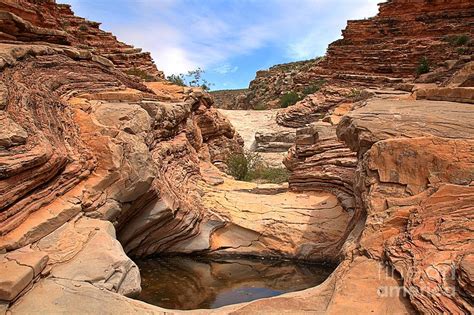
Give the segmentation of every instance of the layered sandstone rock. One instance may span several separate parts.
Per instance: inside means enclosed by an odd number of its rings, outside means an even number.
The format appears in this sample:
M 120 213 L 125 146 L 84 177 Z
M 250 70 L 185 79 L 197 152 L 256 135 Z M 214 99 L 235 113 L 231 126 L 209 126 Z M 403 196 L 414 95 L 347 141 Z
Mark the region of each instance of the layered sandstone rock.
M 380 4 L 380 12 L 376 17 L 357 21 L 350 21 L 342 34 L 343 38 L 330 44 L 325 58 L 277 66 L 266 71 L 260 71 L 250 85 L 247 95 L 247 103 L 254 107 L 258 105 L 270 107 L 278 107 L 281 96 L 288 92 L 296 92 L 304 99 L 295 105 L 281 111 L 277 118 L 278 123 L 291 127 L 300 127 L 317 120 L 322 112 L 354 97 L 358 97 L 362 90 L 369 88 L 399 88 L 402 82 L 412 82 L 416 77 L 421 58 L 427 59 L 431 70 L 436 70 L 436 74 L 425 76 L 420 82 L 442 83 L 449 78 L 466 63 L 470 61 L 472 54 L 472 30 L 470 26 L 474 20 L 474 7 L 470 1 L 460 0 L 446 2 L 419 0 L 415 1 L 393 0 Z M 443 100 L 470 99 L 464 93 L 464 97 L 448 97 Z M 467 43 L 456 40 L 467 35 Z M 446 90 L 445 94 L 453 93 Z
M 285 257 L 311 261 L 330 262 L 337 262 L 342 245 L 348 232 L 352 214 L 341 207 L 336 197 L 330 193 L 301 193 L 289 192 L 285 187 L 269 184 L 242 183 L 229 179 L 224 179 L 224 183 L 212 189 L 206 189 L 202 200 L 207 208 L 218 215 L 225 224 L 218 226 L 210 236 L 210 255 L 227 255 L 231 254 L 248 255 L 262 255 L 268 257 Z
M 329 45 L 325 66 L 333 71 L 344 73 L 379 75 L 407 78 L 414 77 L 421 58 L 426 57 L 433 66 L 444 60 L 457 59 L 460 53 L 445 39 L 450 36 L 471 35 L 472 30 L 470 26 L 474 19 L 473 6 L 472 2 L 463 0 L 445 1 L 435 1 L 417 0 L 413 1 L 399 0 L 392 0 L 379 4 L 379 14 L 375 17 L 363 20 L 349 21 L 347 27 L 342 33 L 344 38 Z
M 304 87 L 309 85 L 307 78 L 300 77 L 302 73 L 306 73 L 309 69 L 320 61 L 320 59 L 312 59 L 310 60 L 272 66 L 272 67 L 267 70 L 261 70 L 256 73 L 256 78 L 250 82 L 249 88 L 244 100 L 247 105 L 248 103 L 248 108 L 259 109 L 265 108 L 268 109 L 276 108 L 280 107 L 280 97 L 287 92 L 294 91 L 303 92 Z
M 354 179 L 357 162 L 356 154 L 349 149 L 346 145 L 338 140 L 336 134 L 336 127 L 328 123 L 314 123 L 308 127 L 299 129 L 297 133 L 296 144 L 291 149 L 284 162 L 291 173 L 289 181 L 290 188 L 299 191 L 317 190 L 330 191 L 335 193 L 346 209 L 355 209 L 353 188 Z
M 69 5 L 63 4 L 56 4 L 55 0 L 32 1 L 28 0 L 20 0 L 8 1 L 0 1 L 0 39 L 7 40 L 15 40 L 27 42 L 42 41 L 71 45 L 82 49 L 86 49 L 99 56 L 103 56 L 113 62 L 116 67 L 128 73 L 150 80 L 164 78 L 163 73 L 157 69 L 150 54 L 139 49 L 121 42 L 112 34 L 99 29 L 100 23 L 89 21 L 83 18 L 75 16 Z
M 463 270 L 468 269 L 460 263 L 473 252 L 472 215 L 472 185 L 474 178 L 474 154 L 472 150 L 474 137 L 472 133 L 474 114 L 469 104 L 425 101 L 372 101 L 366 106 L 345 116 L 338 127 L 338 134 L 351 148 L 358 152 L 359 160 L 355 188 L 357 199 L 367 217 L 360 241 L 360 251 L 377 260 L 387 260 L 390 265 L 402 275 L 404 289 L 417 310 L 425 312 L 471 313 L 472 309 L 469 298 L 457 283 L 462 283 L 464 287 L 467 279 Z
M 215 101 L 215 107 L 221 109 L 248 109 L 248 106 L 245 101 L 247 89 L 239 89 L 235 90 L 222 90 L 209 92 L 213 97 Z
M 415 91 L 417 99 L 424 99 L 442 101 L 448 101 L 466 103 L 474 103 L 474 61 L 470 61 L 471 58 L 464 60 L 467 62 L 455 64 L 451 67 L 440 69 L 439 68 L 428 75 L 434 75 L 434 76 L 440 73 L 445 77 L 447 73 L 452 75 L 445 78 L 441 86 L 426 85 L 422 85 Z M 451 70 L 454 68 L 455 71 Z
M 6 255 L 2 257 L 2 273 L 9 274 L 18 269 L 17 278 L 11 279 L 2 277 L 2 299 L 13 300 L 24 290 L 29 290 L 31 282 L 43 278 L 24 269 L 24 275 L 9 258 L 18 255 L 23 248 L 30 248 L 49 257 L 47 274 L 50 278 L 90 283 L 97 287 L 128 296 L 136 295 L 140 290 L 139 271 L 116 240 L 113 226 L 106 221 L 92 220 L 85 217 L 107 220 L 114 223 L 120 235 L 133 218 L 141 216 L 145 205 L 155 200 L 169 205 L 168 219 L 177 224 L 170 229 L 168 225 L 159 231 L 165 236 L 147 235 L 146 240 L 155 244 L 165 241 L 165 248 L 154 247 L 148 248 L 144 239 L 139 252 L 143 254 L 157 253 L 195 238 L 206 224 L 205 213 L 196 184 L 201 178 L 199 164 L 200 159 L 217 163 L 225 159 L 226 150 L 236 151 L 242 150 L 239 138 L 230 124 L 212 106 L 211 98 L 199 90 L 182 88 L 163 83 L 150 84 L 150 89 L 132 80 L 108 63 L 87 51 L 65 46 L 42 44 L 7 43 L 0 46 L 3 63 L 1 76 L 2 84 L 2 145 L 0 149 L 0 235 L 0 248 Z M 157 229 L 157 223 L 166 224 L 166 219 L 152 216 L 148 218 Z
M 295 312 L 303 310 L 314 313 L 382 312 L 472 313 L 473 246 L 472 228 L 474 165 L 472 104 L 403 99 L 407 94 L 387 89 L 366 89 L 373 85 L 401 83 L 401 79 L 361 74 L 342 74 L 300 104 L 309 109 L 304 115 L 298 114 L 298 104 L 283 121 L 312 114 L 325 120 L 298 131 L 286 164 L 292 169 L 291 188 L 314 191 L 309 193 L 287 191 L 286 187 L 235 182 L 217 170 L 229 152 L 241 150 L 242 141 L 226 118 L 212 107 L 212 98 L 201 91 L 158 82 L 142 85 L 117 69 L 111 61 L 93 51 L 61 44 L 75 43 L 64 30 L 51 31 L 57 15 L 45 13 L 47 7 L 69 10 L 50 1 L 42 2 L 44 11 L 26 10 L 38 2 L 3 2 L 10 14 L 3 20 L 4 41 L 0 46 L 0 259 L 0 310 L 21 313 L 96 312 L 106 306 L 110 313 L 167 312 L 165 310 L 126 298 L 141 291 L 138 268 L 126 255 L 145 256 L 163 253 L 224 255 L 237 254 L 280 256 L 310 260 L 343 261 L 330 278 L 319 287 L 279 297 L 215 310 L 215 313 Z M 459 8 L 470 9 L 470 3 L 459 1 L 434 3 L 436 7 L 446 9 L 448 22 Z M 459 70 L 445 82 L 460 87 L 470 87 L 470 70 Z M 381 7 L 381 17 L 386 10 L 404 2 L 391 1 Z M 429 13 L 427 22 L 439 26 L 441 20 Z M 425 7 L 419 2 L 401 17 Z M 365 88 L 366 93 L 353 91 L 353 86 Z M 359 101 L 375 95 L 375 101 Z M 403 85 L 409 91 L 418 87 Z M 267 143 L 277 142 L 263 137 Z

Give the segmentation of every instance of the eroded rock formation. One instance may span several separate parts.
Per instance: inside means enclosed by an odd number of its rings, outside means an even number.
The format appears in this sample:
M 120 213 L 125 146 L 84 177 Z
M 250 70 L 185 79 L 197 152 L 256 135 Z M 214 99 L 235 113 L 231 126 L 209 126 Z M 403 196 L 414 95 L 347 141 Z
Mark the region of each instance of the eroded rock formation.
M 0 226 L 1 274 L 0 287 L 2 306 L 14 301 L 30 289 L 34 282 L 49 277 L 53 282 L 88 283 L 98 288 L 128 296 L 136 295 L 140 290 L 139 272 L 115 237 L 116 229 L 128 253 L 138 255 L 154 254 L 175 248 L 179 252 L 188 252 L 185 244 L 192 243 L 190 251 L 206 249 L 206 245 L 194 240 L 212 216 L 202 205 L 197 185 L 201 178 L 200 160 L 223 167 L 227 153 L 243 150 L 240 138 L 226 119 L 213 108 L 211 97 L 199 90 L 174 86 L 163 82 L 150 83 L 148 87 L 121 71 L 122 66 L 115 64 L 91 47 L 77 48 L 72 40 L 58 41 L 57 36 L 71 37 L 66 32 L 47 28 L 50 23 L 36 17 L 65 10 L 53 2 L 32 2 L 21 2 L 2 2 L 2 6 L 9 8 L 3 30 L 11 37 L 0 45 L 1 84 L 0 179 Z M 134 245 L 127 241 L 127 228 L 137 216 L 152 225 L 154 234 L 145 228 L 134 230 Z M 147 216 L 147 204 L 160 203 L 163 216 Z M 19 23 L 17 28 L 8 28 L 12 19 Z M 12 12 L 20 14 L 26 10 L 22 18 L 29 18 L 32 22 L 27 22 Z M 58 16 L 52 14 L 53 23 Z
M 19 29 L 22 35 L 1 43 L 1 93 L 0 204 L 1 294 L 2 305 L 18 312 L 47 307 L 54 313 L 54 303 L 36 304 L 44 289 L 51 298 L 73 301 L 76 295 L 87 296 L 97 290 L 133 297 L 141 290 L 138 268 L 126 255 L 141 256 L 171 253 L 241 254 L 283 256 L 312 260 L 337 260 L 351 215 L 342 209 L 331 193 L 311 196 L 287 192 L 285 187 L 242 186 L 238 183 L 231 184 L 214 166 L 225 168 L 224 160 L 229 153 L 242 151 L 242 140 L 225 117 L 213 108 L 211 97 L 197 89 L 178 87 L 165 82 L 152 82 L 145 85 L 121 71 L 114 63 L 94 50 L 75 47 L 72 41 L 57 41 L 55 36 L 68 34 L 47 31 L 46 25 L 34 26 L 32 22 L 29 27 Z M 286 217 L 272 211 L 272 203 L 281 203 L 282 213 L 301 198 L 307 201 L 307 207 Z M 245 206 L 245 200 L 258 201 L 255 207 L 245 210 L 252 214 L 252 220 L 245 219 L 234 203 Z M 118 309 L 123 302 L 130 311 L 136 303 L 104 293 L 103 297 L 115 299 Z M 4 28 L 16 36 L 17 30 Z M 323 218 L 327 223 L 322 225 L 317 221 Z M 54 2 L 44 2 L 48 6 L 54 6 Z M 81 303 L 89 308 L 95 304 Z M 28 2 L 34 8 L 37 2 Z
M 160 76 L 139 56 L 136 63 L 123 62 L 90 43 L 80 48 L 74 38 L 75 17 L 69 26 L 57 27 L 65 16 L 71 16 L 69 8 L 50 1 L 2 1 L 0 57 L 0 294 L 0 312 L 26 313 L 95 312 L 106 305 L 111 313 L 167 312 L 160 308 L 129 299 L 141 290 L 138 268 L 129 257 L 165 253 L 221 255 L 238 254 L 280 256 L 308 260 L 342 262 L 333 274 L 319 287 L 279 297 L 218 309 L 215 313 L 293 312 L 303 310 L 315 313 L 339 314 L 348 312 L 403 313 L 472 313 L 473 255 L 474 110 L 466 101 L 472 88 L 472 65 L 438 42 L 422 51 L 435 53 L 431 47 L 443 48 L 458 61 L 419 80 L 443 80 L 439 85 L 399 85 L 404 91 L 387 90 L 385 86 L 403 82 L 409 71 L 401 58 L 394 58 L 400 68 L 386 76 L 388 67 L 375 68 L 369 60 L 353 59 L 358 62 L 355 73 L 322 71 L 344 51 L 367 46 L 373 36 L 378 45 L 408 35 L 396 26 L 414 25 L 427 38 L 463 31 L 472 19 L 472 3 L 465 1 L 390 1 L 382 5 L 379 17 L 351 24 L 345 36 L 353 40 L 332 45 L 329 54 L 305 80 L 325 80 L 321 90 L 281 114 L 277 121 L 296 126 L 323 119 L 295 132 L 295 145 L 284 162 L 292 172 L 289 185 L 296 192 L 280 186 L 236 182 L 220 172 L 228 153 L 242 150 L 242 140 L 225 116 L 212 107 L 213 98 L 197 89 L 178 87 L 165 82 L 143 83 L 119 70 L 137 67 L 156 77 Z M 85 22 L 96 37 L 97 24 Z M 386 37 L 370 34 L 383 29 Z M 457 102 L 438 102 L 423 99 L 449 100 Z M 414 65 L 415 54 L 405 64 Z M 387 22 L 392 15 L 400 22 Z M 421 12 L 427 13 L 424 19 L 417 18 Z
M 222 109 L 247 109 L 248 106 L 245 101 L 247 89 L 241 89 L 237 90 L 225 90 L 213 91 L 209 93 L 214 97 L 215 103 L 215 107 Z
M 144 76 L 149 80 L 156 80 L 164 77 L 163 73 L 157 69 L 151 57 L 150 53 L 144 52 L 139 48 L 120 42 L 113 34 L 100 30 L 100 23 L 89 21 L 83 18 L 75 16 L 69 5 L 65 4 L 57 4 L 55 0 L 44 0 L 38 1 L 20 0 L 8 1 L 0 1 L 0 40 L 16 40 L 26 42 L 42 41 L 60 44 L 69 44 L 73 46 L 91 51 L 96 57 L 101 56 L 106 58 L 114 64 L 116 68 L 138 76 Z

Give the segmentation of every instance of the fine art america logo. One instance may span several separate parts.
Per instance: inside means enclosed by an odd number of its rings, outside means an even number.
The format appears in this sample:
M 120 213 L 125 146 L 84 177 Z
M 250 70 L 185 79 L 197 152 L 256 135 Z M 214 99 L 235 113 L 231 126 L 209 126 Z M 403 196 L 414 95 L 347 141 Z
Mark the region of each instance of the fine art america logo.
M 388 284 L 377 287 L 377 295 L 384 298 L 404 296 L 402 297 L 414 296 L 422 294 L 424 295 L 454 297 L 455 295 L 456 271 L 456 267 L 454 263 L 450 262 L 450 263 L 439 264 L 435 266 L 431 265 L 423 270 L 416 268 L 410 268 L 406 273 L 402 275 L 404 279 L 416 279 L 420 286 L 410 286 L 406 287 L 402 285 L 395 284 L 394 279 L 400 279 L 400 274 L 395 270 L 389 266 L 380 265 L 378 274 L 379 280 Z

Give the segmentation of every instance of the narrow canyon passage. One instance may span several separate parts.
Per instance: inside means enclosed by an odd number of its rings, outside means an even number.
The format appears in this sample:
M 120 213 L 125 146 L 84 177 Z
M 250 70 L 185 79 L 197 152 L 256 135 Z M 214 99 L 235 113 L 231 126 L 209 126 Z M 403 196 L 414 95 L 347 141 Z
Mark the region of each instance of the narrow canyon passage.
M 301 314 L 473 314 L 474 278 L 474 57 L 474 2 L 470 0 L 387 0 L 379 4 L 379 13 L 372 18 L 348 21 L 340 39 L 312 59 L 279 64 L 257 72 L 246 89 L 209 91 L 208 68 L 166 76 L 148 52 L 121 41 L 112 33 L 101 29 L 101 24 L 75 15 L 70 5 L 50 0 L 0 0 L 0 315 L 47 314 Z M 114 2 L 112 14 L 123 30 L 138 10 L 136 0 Z M 168 44 L 181 42 L 178 35 L 168 42 L 161 26 L 149 32 L 137 31 L 164 52 Z M 246 52 L 242 62 L 261 67 L 279 53 L 273 49 L 255 60 Z M 185 32 L 195 40 L 199 33 L 185 13 L 189 5 L 172 20 L 186 23 Z M 215 20 L 192 10 L 192 15 L 214 31 L 226 31 Z M 126 2 L 134 9 L 115 17 L 115 8 Z M 188 49 L 189 56 L 209 57 L 207 49 Z M 261 32 L 233 26 L 229 28 L 249 37 Z M 285 41 L 294 39 L 271 29 L 268 34 Z M 303 32 L 312 32 L 290 19 L 282 19 Z M 308 14 L 318 31 L 323 21 Z M 243 69 L 229 65 L 229 78 Z M 298 16 L 283 10 L 284 17 Z M 214 1 L 199 2 L 201 8 Z
M 272 184 L 239 181 L 219 171 L 211 165 L 201 162 L 201 170 L 204 181 L 200 186 L 203 204 L 207 211 L 216 215 L 221 223 L 207 225 L 196 238 L 202 242 L 208 242 L 209 247 L 198 255 L 160 256 L 147 259 L 136 260 L 142 276 L 142 291 L 138 299 L 158 306 L 171 309 L 211 309 L 307 289 L 321 284 L 334 270 L 339 250 L 344 240 L 352 215 L 343 209 L 334 195 L 327 192 L 293 192 L 288 190 L 288 183 Z M 246 150 L 258 153 L 269 166 L 282 167 L 282 159 L 294 138 L 295 130 L 277 126 L 275 122 L 276 111 L 222 111 L 243 138 Z
M 227 117 L 244 141 L 244 148 L 249 151 L 258 152 L 265 162 L 274 167 L 283 167 L 282 161 L 290 147 L 294 144 L 296 132 L 296 129 L 281 126 L 276 123 L 276 116 L 279 110 L 230 110 L 218 109 L 226 117 Z

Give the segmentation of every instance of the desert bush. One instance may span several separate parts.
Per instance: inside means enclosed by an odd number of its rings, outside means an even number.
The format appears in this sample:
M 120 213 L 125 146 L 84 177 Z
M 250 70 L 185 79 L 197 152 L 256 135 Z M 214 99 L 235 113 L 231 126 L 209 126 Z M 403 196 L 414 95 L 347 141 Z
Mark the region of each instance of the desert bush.
M 425 57 L 423 57 L 420 61 L 420 62 L 416 70 L 417 74 L 419 75 L 427 73 L 430 71 L 430 68 L 428 59 Z
M 84 24 L 81 24 L 78 29 L 83 32 L 87 31 L 88 30 L 88 26 Z
M 264 110 L 268 109 L 266 105 L 263 103 L 259 103 L 255 105 L 253 109 L 256 110 Z
M 298 94 L 296 92 L 292 91 L 293 92 L 288 92 L 281 97 L 280 100 L 280 107 L 282 108 L 286 108 L 295 104 L 300 100 L 300 98 Z
M 204 91 L 208 92 L 213 84 L 208 81 L 202 77 L 205 72 L 202 68 L 197 68 L 197 69 L 190 71 L 186 74 L 173 74 L 167 77 L 167 80 L 177 85 L 182 86 L 199 87 L 203 89 Z
M 325 80 L 320 80 L 312 84 L 311 85 L 304 88 L 303 93 L 304 95 L 308 95 L 313 94 L 319 91 L 325 83 Z
M 249 173 L 252 170 L 259 168 L 263 163 L 262 159 L 258 153 L 248 151 L 244 153 L 237 153 L 231 154 L 228 158 L 226 163 L 228 167 L 229 172 L 235 179 L 240 180 L 248 181 Z
M 349 98 L 355 101 L 359 100 L 360 99 L 362 95 L 362 91 L 358 89 L 353 88 L 352 90 L 351 88 L 351 92 L 346 96 Z
M 452 45 L 453 46 L 463 46 L 467 44 L 470 40 L 469 36 L 465 34 L 460 34 L 462 35 L 455 35 L 447 36 L 443 39 Z
M 262 182 L 279 184 L 281 183 L 288 182 L 289 177 L 289 173 L 287 169 L 282 167 L 276 168 L 274 167 L 264 166 L 254 170 L 250 170 L 248 177 L 248 181 L 258 181 Z
M 168 76 L 167 75 L 167 80 L 176 85 L 182 86 L 186 86 L 185 79 L 184 81 L 184 76 L 182 74 L 176 75 L 177 74 L 172 74 Z
M 229 174 L 238 180 L 245 181 L 254 181 L 270 183 L 282 183 L 288 181 L 289 173 L 285 168 L 276 168 L 270 167 L 264 162 L 259 154 L 255 152 L 247 152 L 243 153 L 237 153 L 230 155 L 226 162 L 228 168 Z
M 124 71 L 126 74 L 138 77 L 147 82 L 154 81 L 154 77 L 150 75 L 145 71 L 137 68 L 132 68 Z

